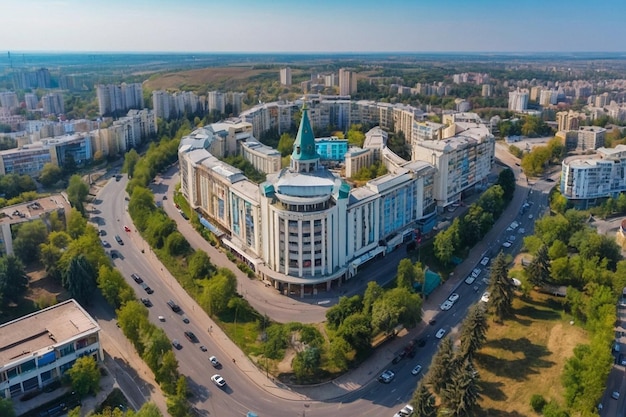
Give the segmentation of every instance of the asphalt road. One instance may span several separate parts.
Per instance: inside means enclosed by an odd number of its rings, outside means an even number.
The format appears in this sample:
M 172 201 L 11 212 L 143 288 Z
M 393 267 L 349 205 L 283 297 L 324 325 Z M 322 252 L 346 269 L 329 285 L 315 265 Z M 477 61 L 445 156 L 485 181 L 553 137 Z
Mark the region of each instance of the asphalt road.
M 534 219 L 527 219 L 530 212 L 540 215 L 545 197 L 543 193 L 532 191 L 520 179 L 514 200 L 494 229 L 472 250 L 467 260 L 456 269 L 454 278 L 450 280 L 446 288 L 455 283 L 454 291 L 461 296 L 450 311 L 443 312 L 435 308 L 424 312 L 424 319 L 437 321 L 433 326 L 423 325 L 410 337 L 427 337 L 427 342 L 414 359 L 405 359 L 397 364 L 386 366 L 395 371 L 396 377 L 389 385 L 376 382 L 377 372 L 370 372 L 370 381 L 360 388 L 334 400 L 313 401 L 293 391 L 287 391 L 263 375 L 225 336 L 210 319 L 180 287 L 137 234 L 127 213 L 124 188 L 127 180 L 111 180 L 102 189 L 93 205 L 92 217 L 107 234 L 104 238 L 122 255 L 113 261 L 140 297 L 148 297 L 154 305 L 149 310 L 150 319 L 164 329 L 170 338 L 180 340 L 182 350 L 175 350 L 182 373 L 188 376 L 190 390 L 193 394 L 192 401 L 203 415 L 242 416 L 248 410 L 253 410 L 264 416 L 351 416 L 357 414 L 367 416 L 391 415 L 410 399 L 418 380 L 426 371 L 439 342 L 433 335 L 441 327 L 450 335 L 455 336 L 467 309 L 480 298 L 486 284 L 479 279 L 486 275 L 484 268 L 480 278 L 470 287 L 462 281 L 478 263 L 484 254 L 499 248 L 492 242 L 499 244 L 507 239 L 506 225 L 516 218 L 531 232 Z M 251 280 L 234 267 L 224 254 L 207 244 L 178 213 L 171 198 L 171 191 L 176 180 L 174 167 L 152 185 L 157 200 L 164 202 L 164 207 L 193 246 L 204 248 L 216 265 L 229 267 L 238 275 L 238 291 L 258 310 L 279 321 L 319 322 L 323 320 L 326 309 L 337 301 L 340 296 L 360 292 L 371 279 L 384 281 L 395 275 L 397 261 L 403 257 L 403 250 L 395 251 L 384 259 L 371 264 L 361 272 L 364 278 L 351 280 L 349 284 L 325 294 L 299 299 L 282 296 L 258 280 Z M 156 291 L 148 296 L 130 277 L 130 273 L 137 273 Z M 218 371 L 228 382 L 226 389 L 217 388 L 210 380 L 210 376 Z M 527 198 L 534 201 L 532 209 L 523 216 L 517 210 Z M 210 355 L 216 355 L 223 364 L 223 368 L 216 372 L 208 361 Z M 184 311 L 179 314 L 173 313 L 165 303 L 170 299 L 175 300 Z M 431 296 L 431 302 L 442 301 L 449 295 L 440 289 Z M 199 339 L 198 343 L 189 342 L 182 333 L 190 329 Z M 414 376 L 409 372 L 419 362 L 424 368 L 420 375 Z M 125 245 L 119 245 L 113 237 L 117 234 L 123 239 Z M 520 238 L 508 251 L 515 251 L 521 244 Z M 182 322 L 182 313 L 190 319 L 189 325 Z M 199 345 L 207 346 L 208 352 L 201 352 Z M 169 191 L 168 200 L 162 201 L 162 196 Z M 158 321 L 159 315 L 165 316 L 165 322 Z M 126 224 L 131 228 L 130 232 L 123 231 Z M 380 362 L 377 368 L 384 369 L 386 365 Z M 547 189 L 554 185 L 545 183 L 543 188 Z M 474 284 L 479 286 L 478 292 L 474 290 Z M 393 349 L 392 344 L 383 349 Z

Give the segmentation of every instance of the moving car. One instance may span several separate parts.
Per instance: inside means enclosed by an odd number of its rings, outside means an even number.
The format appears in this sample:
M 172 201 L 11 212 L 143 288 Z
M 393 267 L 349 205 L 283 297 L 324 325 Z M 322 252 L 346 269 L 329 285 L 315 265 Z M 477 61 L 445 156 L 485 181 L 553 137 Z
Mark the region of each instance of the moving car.
M 153 304 L 152 303 L 148 298 L 140 298 L 141 302 L 147 307 L 152 307 Z
M 444 328 L 440 328 L 437 332 L 435 336 L 437 339 L 441 339 L 446 334 L 446 330 Z
M 174 339 L 172 342 L 172 344 L 175 348 L 179 350 L 182 349 L 182 345 L 180 343 L 177 339 Z
M 115 235 L 115 239 L 119 245 L 124 245 L 123 241 L 119 235 Z
M 143 282 L 139 285 L 145 290 L 146 293 L 151 294 L 154 292 L 145 282 Z
M 395 378 L 395 374 L 393 371 L 389 370 L 385 370 L 379 377 L 378 380 L 381 382 L 385 383 L 389 383 Z
M 450 309 L 453 305 L 453 303 L 448 300 L 447 300 L 443 302 L 440 307 L 441 310 L 446 311 Z
M 420 373 L 422 369 L 422 366 L 418 364 L 411 370 L 412 375 L 416 375 Z
M 407 404 L 400 410 L 395 414 L 394 413 L 394 417 L 408 417 L 413 415 L 413 411 L 414 411 L 413 407 L 411 405 Z
M 172 300 L 171 299 L 167 301 L 167 305 L 170 307 L 173 312 L 177 312 L 176 313 L 181 311 L 180 307 Z
M 105 240 L 102 240 L 101 242 L 103 247 L 108 248 L 110 248 L 110 244 Z
M 616 400 L 619 399 L 620 395 L 621 394 L 617 391 L 613 391 L 611 395 L 611 398 L 616 399 Z
M 131 229 L 129 227 L 125 225 L 124 227 L 124 231 L 127 232 L 131 232 Z
M 143 279 L 138 275 L 136 273 L 132 273 L 131 276 L 131 277 L 135 282 L 139 284 L 143 283 Z
M 185 331 L 184 334 L 187 339 L 193 343 L 196 343 L 198 340 L 195 334 L 191 331 Z
M 185 315 L 182 316 L 182 321 L 187 324 L 191 323 L 190 322 L 189 318 Z
M 221 375 L 217 374 L 216 374 L 212 376 L 211 379 L 218 387 L 223 387 L 226 385 L 226 381 L 225 380 Z
M 207 352 L 208 348 L 207 350 L 206 346 L 202 345 L 201 344 L 200 349 L 202 352 Z
M 159 315 L 158 318 L 159 321 L 164 322 L 166 321 L 165 317 L 161 315 Z
M 209 359 L 213 367 L 217 368 L 221 365 L 217 358 L 215 356 L 211 356 Z
M 460 297 L 458 293 L 453 293 L 448 297 L 448 301 L 452 302 L 450 303 L 455 303 Z

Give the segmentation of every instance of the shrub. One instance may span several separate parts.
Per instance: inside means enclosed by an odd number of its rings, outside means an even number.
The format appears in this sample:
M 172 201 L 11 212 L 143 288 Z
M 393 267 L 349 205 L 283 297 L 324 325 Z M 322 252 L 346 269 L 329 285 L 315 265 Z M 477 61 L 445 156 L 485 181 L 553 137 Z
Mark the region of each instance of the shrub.
M 530 404 L 531 406 L 535 412 L 540 413 L 543 409 L 547 403 L 546 399 L 541 395 L 539 394 L 535 394 L 531 397 Z

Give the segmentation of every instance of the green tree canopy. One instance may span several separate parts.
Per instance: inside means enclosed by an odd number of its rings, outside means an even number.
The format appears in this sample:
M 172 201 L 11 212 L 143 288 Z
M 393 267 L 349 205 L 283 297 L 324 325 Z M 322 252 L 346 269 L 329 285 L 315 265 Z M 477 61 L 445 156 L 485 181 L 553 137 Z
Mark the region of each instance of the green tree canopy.
M 13 245 L 15 255 L 19 257 L 23 262 L 27 264 L 39 259 L 40 251 L 40 245 L 46 242 L 48 231 L 46 226 L 42 220 L 37 219 L 33 221 L 22 223 L 17 229 L 17 233 L 14 240 Z
M 49 187 L 54 185 L 58 183 L 63 177 L 63 171 L 56 165 L 52 163 L 46 163 L 43 167 L 41 171 L 39 176 L 39 180 L 45 187 Z
M 101 375 L 95 360 L 90 356 L 84 356 L 77 359 L 73 366 L 68 370 L 68 374 L 71 380 L 73 390 L 82 398 L 89 394 L 95 394 L 99 389 L 99 384 Z
M 67 190 L 68 199 L 72 207 L 76 208 L 79 212 L 83 213 L 85 212 L 84 205 L 89 192 L 89 185 L 86 184 L 79 175 L 73 175 L 70 177 L 69 184 Z
M 94 269 L 85 256 L 81 254 L 76 256 L 71 259 L 68 269 L 63 274 L 63 286 L 69 291 L 70 295 L 80 303 L 84 305 L 90 304 L 93 295 L 96 288 L 96 282 L 95 280 L 96 274 Z
M 326 318 L 328 323 L 328 327 L 332 329 L 336 329 L 340 326 L 344 319 L 355 313 L 359 313 L 363 309 L 363 304 L 360 295 L 356 295 L 352 297 L 341 296 L 337 304 L 328 309 L 326 313 Z
M 12 255 L 0 257 L 0 299 L 4 301 L 12 300 L 16 300 L 23 295 L 27 288 L 29 281 L 21 261 L 16 257 Z

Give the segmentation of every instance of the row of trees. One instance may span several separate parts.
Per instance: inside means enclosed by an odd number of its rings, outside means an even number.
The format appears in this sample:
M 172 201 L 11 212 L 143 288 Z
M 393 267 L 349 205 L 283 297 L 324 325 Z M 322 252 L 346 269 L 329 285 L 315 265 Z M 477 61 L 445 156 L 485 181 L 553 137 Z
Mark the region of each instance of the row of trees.
M 567 360 L 562 374 L 562 378 L 567 406 L 573 411 L 585 415 L 594 412 L 605 387 L 605 382 L 613 362 L 611 347 L 614 337 L 613 331 L 616 301 L 626 283 L 626 261 L 622 260 L 620 249 L 611 238 L 598 234 L 586 224 L 588 215 L 583 212 L 569 210 L 535 221 L 535 235 L 524 238 L 524 246 L 534 257 L 524 270 L 525 279 L 532 285 L 542 287 L 549 285 L 567 285 L 567 293 L 564 305 L 568 312 L 590 333 L 589 342 L 575 347 L 573 356 Z
M 500 137 L 503 138 L 511 136 L 542 137 L 553 135 L 553 129 L 543 121 L 540 117 L 534 116 L 525 116 L 520 119 L 512 119 L 504 120 L 498 123 L 498 129 L 500 133 Z
M 417 415 L 424 417 L 433 417 L 444 414 L 457 417 L 476 415 L 478 405 L 477 403 L 480 398 L 479 375 L 474 365 L 474 355 L 484 344 L 488 327 L 484 308 L 480 305 L 474 305 L 469 311 L 461 326 L 459 348 L 455 350 L 453 340 L 448 336 L 441 341 L 437 352 L 433 358 L 429 371 L 419 383 L 413 394 L 411 402 Z
M 500 172 L 497 183 L 485 191 L 476 202 L 470 205 L 466 214 L 462 217 L 457 217 L 447 229 L 438 233 L 434 240 L 434 248 L 436 257 L 444 264 L 449 264 L 455 254 L 460 254 L 480 241 L 483 237 L 492 227 L 512 198 L 515 190 L 515 178 L 511 170 L 507 169 Z

